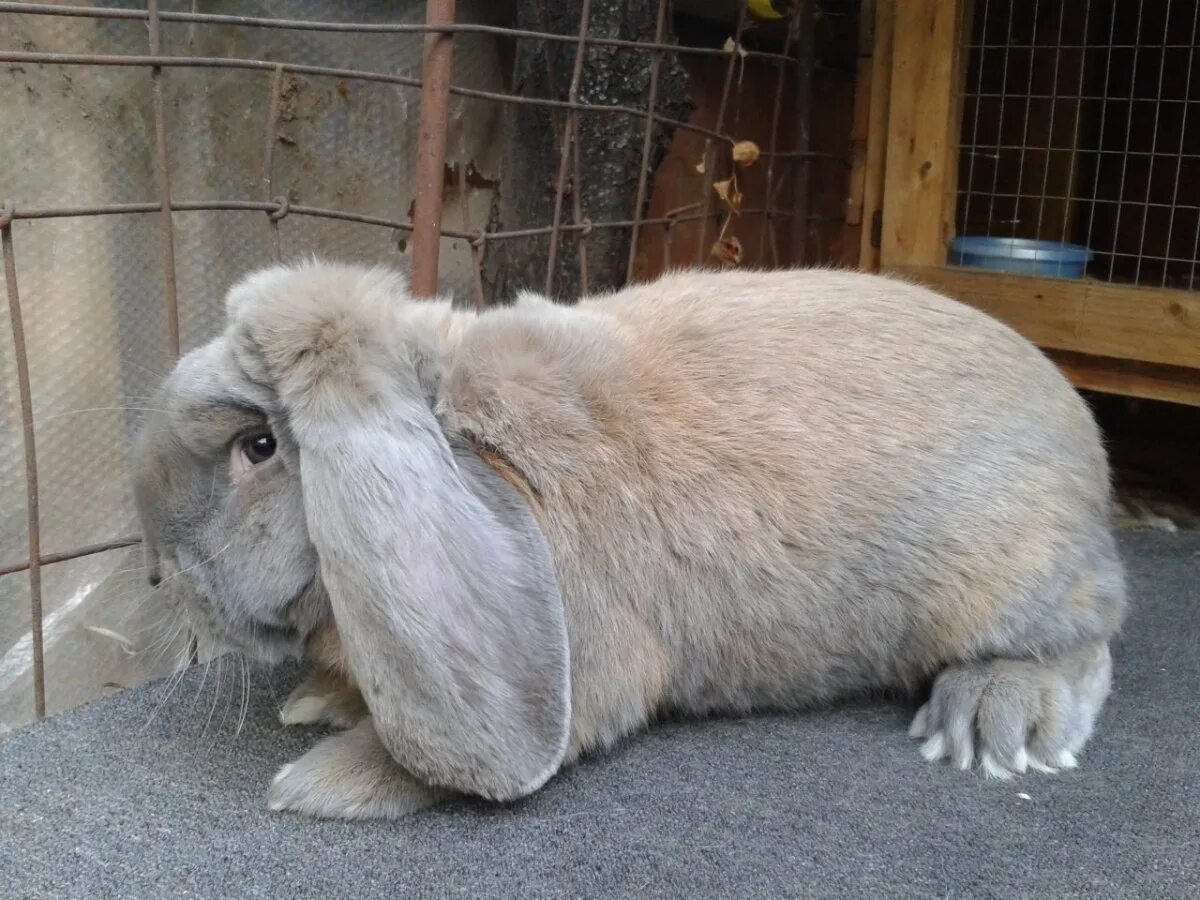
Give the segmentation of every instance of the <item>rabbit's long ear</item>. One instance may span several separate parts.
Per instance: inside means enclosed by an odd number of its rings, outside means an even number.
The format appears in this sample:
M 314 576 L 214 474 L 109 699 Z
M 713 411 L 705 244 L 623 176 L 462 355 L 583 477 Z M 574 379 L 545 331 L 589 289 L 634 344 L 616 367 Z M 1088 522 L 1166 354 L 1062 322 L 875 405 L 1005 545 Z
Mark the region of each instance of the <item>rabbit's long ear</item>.
M 536 790 L 559 769 L 567 745 L 570 716 L 568 647 L 563 612 L 546 543 L 523 497 L 468 446 L 452 446 L 433 415 L 429 398 L 437 390 L 420 359 L 389 372 L 389 397 L 369 396 L 343 405 L 309 378 L 305 395 L 318 401 L 305 410 L 291 408 L 308 525 L 351 669 L 365 697 L 381 739 L 399 763 L 426 782 L 502 801 Z M 369 376 L 349 379 L 360 386 L 376 379 Z

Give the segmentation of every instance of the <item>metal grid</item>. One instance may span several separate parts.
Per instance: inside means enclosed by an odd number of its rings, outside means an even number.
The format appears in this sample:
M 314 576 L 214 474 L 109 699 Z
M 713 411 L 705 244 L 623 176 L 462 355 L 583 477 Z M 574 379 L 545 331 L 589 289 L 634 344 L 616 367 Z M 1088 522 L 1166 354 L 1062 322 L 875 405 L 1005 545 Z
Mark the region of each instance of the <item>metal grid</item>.
M 1027 0 L 977 0 L 967 46 L 968 66 L 962 92 L 963 121 L 956 223 L 958 235 L 1035 239 L 1083 245 L 1095 254 L 1086 274 L 1104 281 L 1195 290 L 1200 278 L 1200 5 L 1182 0 L 1090 0 L 1077 4 Z
M 16 221 L 99 216 L 153 216 L 158 225 L 167 347 L 174 358 L 180 353 L 180 311 L 173 213 L 197 211 L 259 212 L 276 260 L 280 258 L 279 224 L 288 216 L 316 217 L 383 227 L 413 235 L 412 283 L 415 296 L 431 296 L 436 292 L 439 241 L 452 238 L 470 242 L 475 305 L 486 306 L 481 268 L 489 244 L 548 234 L 547 292 L 563 233 L 576 232 L 582 287 L 587 292 L 587 235 L 599 228 L 629 231 L 629 278 L 640 232 L 655 226 L 669 231 L 681 222 L 701 221 L 699 246 L 678 263 L 708 260 L 709 221 L 727 221 L 731 215 L 793 218 L 792 230 L 802 238 L 808 222 L 808 163 L 831 155 L 810 150 L 807 123 L 799 123 L 795 147 L 776 146 L 786 72 L 798 69 L 796 83 L 807 88 L 812 78 L 811 30 L 817 0 L 797 2 L 782 54 L 748 49 L 742 43 L 747 20 L 744 8 L 732 39 L 723 49 L 685 46 L 664 42 L 671 0 L 659 0 L 655 41 L 642 42 L 588 35 L 590 0 L 583 0 L 578 34 L 573 35 L 454 23 L 454 0 L 429 0 L 425 25 L 333 22 L 166 11 L 150 0 L 145 9 L 105 8 L 58 4 L 0 2 L 0 14 L 75 17 L 96 20 L 141 20 L 148 26 L 148 54 L 116 55 L 0 49 L 0 62 L 16 65 L 135 67 L 147 70 L 152 102 L 156 196 L 143 202 L 27 207 L 16 198 L 0 198 L 0 230 L 23 435 L 27 508 L 28 553 L 24 560 L 0 563 L 0 576 L 27 572 L 32 623 L 33 691 L 37 718 L 46 714 L 46 677 L 42 631 L 42 569 L 51 565 L 138 544 L 137 536 L 124 536 L 62 551 L 46 552 L 42 546 L 36 433 L 13 225 Z M 347 210 L 292 203 L 273 192 L 275 133 L 285 75 L 289 74 L 391 84 L 422 92 L 421 127 L 417 152 L 417 195 L 411 219 L 364 215 Z M 464 199 L 465 230 L 441 228 L 447 104 L 451 95 L 515 104 L 539 105 L 563 112 L 552 222 L 542 227 L 513 230 L 471 229 Z M 175 199 L 172 189 L 162 72 L 168 67 L 262 70 L 268 102 L 261 159 L 261 197 L 229 199 Z M 421 79 L 380 72 L 261 59 L 163 55 L 160 35 L 162 22 L 382 35 L 425 34 L 426 52 Z M 492 34 L 515 39 L 570 43 L 576 46 L 570 91 L 566 101 L 470 89 L 450 83 L 450 54 L 454 34 Z M 738 138 L 725 132 L 725 113 L 739 67 L 749 58 L 779 67 L 770 145 L 759 150 L 767 168 L 767 202 L 762 209 L 713 208 L 716 148 L 730 149 Z M 590 221 L 579 191 L 571 191 L 571 209 L 564 209 L 568 182 L 580 176 L 576 131 L 581 114 L 633 116 L 645 121 L 635 208 L 627 220 Z M 652 136 L 656 123 L 705 137 L 703 197 L 696 204 L 653 218 L 645 216 Z M 727 59 L 722 98 L 715 129 L 661 116 L 656 109 L 659 67 L 667 52 Z M 578 100 L 578 86 L 588 47 L 610 47 L 652 55 L 648 107 L 588 104 Z M 792 209 L 775 207 L 782 165 L 797 166 Z M 668 236 L 665 261 L 670 265 L 671 243 Z M 467 171 L 459 166 L 460 187 Z

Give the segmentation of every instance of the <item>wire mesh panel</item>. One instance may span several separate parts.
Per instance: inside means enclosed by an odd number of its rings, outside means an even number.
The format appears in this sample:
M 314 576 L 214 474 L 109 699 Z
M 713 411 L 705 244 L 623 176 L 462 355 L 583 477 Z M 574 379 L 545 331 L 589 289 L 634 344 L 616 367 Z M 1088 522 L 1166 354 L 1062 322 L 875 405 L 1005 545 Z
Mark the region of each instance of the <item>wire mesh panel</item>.
M 315 251 L 340 258 L 386 262 L 399 257 L 397 234 L 407 234 L 412 175 L 401 162 L 416 151 L 414 85 L 420 85 L 423 3 L 377 4 L 266 0 L 237 6 L 249 19 L 188 13 L 151 4 L 141 9 L 10 3 L 0 8 L 0 50 L 9 58 L 0 95 L 0 199 L 7 265 L 1 289 L 11 310 L 0 326 L 0 724 L 10 726 L 174 667 L 188 643 L 185 633 L 158 635 L 154 626 L 170 622 L 162 598 L 149 596 L 137 553 L 104 551 L 130 542 L 138 530 L 126 475 L 126 446 L 179 350 L 197 346 L 220 326 L 222 294 L 232 279 L 258 265 Z M 486 151 L 496 117 L 491 102 L 460 96 L 450 105 L 452 150 L 490 172 L 496 162 Z M 500 90 L 504 81 L 494 37 L 472 32 L 459 35 L 458 85 L 464 90 Z M 448 291 L 470 289 L 470 255 L 447 248 L 442 275 Z M 446 220 L 452 233 L 467 209 L 484 221 L 491 198 L 482 188 Z M 463 23 L 487 22 L 487 3 L 460 3 Z M 348 64 L 361 68 L 363 79 L 307 74 Z M 312 28 L 278 28 L 283 15 L 311 16 Z M 272 62 L 298 60 L 305 74 Z
M 527 0 L 438 0 L 439 23 L 429 24 L 424 2 L 264 0 L 227 6 L 238 14 L 201 12 L 193 3 L 150 0 L 145 7 L 0 2 L 0 159 L 0 219 L 8 316 L 0 331 L 0 731 L 223 649 L 191 646 L 184 630 L 152 630 L 167 604 L 144 588 L 124 450 L 176 355 L 209 340 L 221 323 L 221 298 L 229 282 L 252 267 L 309 253 L 422 268 L 460 304 L 482 307 L 524 288 L 543 289 L 564 300 L 680 265 L 776 265 L 830 259 L 848 171 L 844 141 L 806 121 L 813 99 L 848 109 L 853 86 L 840 68 L 815 59 L 814 27 L 853 35 L 853 0 L 799 0 L 780 20 L 756 21 L 739 2 L 732 17 L 696 1 L 685 40 L 668 0 L 550 4 Z M 517 110 L 546 113 L 539 134 L 543 179 L 514 179 L 510 143 Z M 446 71 L 433 72 L 426 44 L 453 41 L 453 75 L 448 90 L 424 90 Z M 619 16 L 642 10 L 637 29 Z M 526 219 L 506 221 L 507 203 Z M 606 132 L 593 122 L 628 122 Z M 530 45 L 562 51 L 529 55 Z M 432 138 L 417 120 L 437 123 Z
M 1054 3 L 1047 0 L 975 0 L 962 100 L 963 118 L 956 225 L 959 236 L 998 239 L 979 248 L 984 252 L 1009 253 L 1025 260 L 1084 261 L 1067 243 L 1090 252 L 1087 275 L 1110 282 L 1193 289 L 1200 284 L 1200 6 L 1193 0 L 1083 0 L 1077 3 Z M 1024 241 L 1051 241 L 1032 250 Z

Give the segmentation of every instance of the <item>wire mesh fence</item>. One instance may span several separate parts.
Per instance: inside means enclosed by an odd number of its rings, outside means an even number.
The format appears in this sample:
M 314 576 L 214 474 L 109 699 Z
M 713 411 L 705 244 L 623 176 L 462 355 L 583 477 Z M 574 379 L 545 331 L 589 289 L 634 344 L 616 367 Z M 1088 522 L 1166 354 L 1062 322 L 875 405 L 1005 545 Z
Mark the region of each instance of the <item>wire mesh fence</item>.
M 140 657 L 146 643 L 105 614 L 143 615 L 135 519 L 123 475 L 123 449 L 158 381 L 180 352 L 207 339 L 219 325 L 221 293 L 229 278 L 252 266 L 312 251 L 409 265 L 418 296 L 441 291 L 480 309 L 523 286 L 566 299 L 636 279 L 679 265 L 780 265 L 826 258 L 822 227 L 839 222 L 814 196 L 843 197 L 848 163 L 842 146 L 822 147 L 808 126 L 813 88 L 815 19 L 852 19 L 856 5 L 803 0 L 770 29 L 740 10 L 722 43 L 684 42 L 674 33 L 670 0 L 650 1 L 652 30 L 641 38 L 595 32 L 593 0 L 572 7 L 574 29 L 523 28 L 486 1 L 394 4 L 257 3 L 251 16 L 161 8 L 152 0 L 143 8 L 0 2 L 0 58 L 10 82 L 0 94 L 5 121 L 6 173 L 0 177 L 0 218 L 9 331 L 0 359 L 4 465 L 0 465 L 0 654 L 0 728 L 20 723 L 155 673 Z M 499 198 L 506 187 L 497 148 L 513 109 L 543 109 L 551 118 L 549 184 L 537 185 L 546 219 L 505 226 Z M 639 163 L 618 196 L 631 198 L 624 216 L 596 216 L 598 158 L 617 148 L 589 146 L 588 123 L 613 117 L 635 124 L 638 141 L 623 149 Z M 549 95 L 522 93 L 510 74 L 515 45 L 557 47 L 572 63 Z M 597 100 L 587 95 L 588 75 L 614 65 L 615 54 L 634 55 L 645 105 Z M 666 88 L 678 59 L 692 66 L 690 77 L 719 83 L 707 115 L 673 112 Z M 511 248 L 524 242 L 539 274 L 518 285 L 496 273 L 520 270 Z M 175 646 L 165 664 L 188 660 Z
M 1076 4 L 1026 0 L 977 0 L 968 47 L 968 65 L 964 84 L 957 228 L 959 235 L 1040 240 L 1080 245 L 1092 252 L 1088 275 L 1110 282 L 1195 289 L 1200 266 L 1200 5 L 1176 0 L 1089 0 Z

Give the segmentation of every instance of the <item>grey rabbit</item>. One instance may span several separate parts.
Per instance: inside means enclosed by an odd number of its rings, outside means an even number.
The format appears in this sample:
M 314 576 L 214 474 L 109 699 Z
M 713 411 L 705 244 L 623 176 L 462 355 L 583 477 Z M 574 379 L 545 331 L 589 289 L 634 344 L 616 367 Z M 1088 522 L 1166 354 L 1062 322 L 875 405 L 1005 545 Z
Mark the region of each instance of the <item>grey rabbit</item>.
M 1111 686 L 1110 642 L 1125 616 L 1125 580 L 1110 525 L 1109 465 L 1091 411 L 1051 362 L 1024 338 L 988 316 L 907 281 L 833 270 L 681 272 L 565 307 L 532 294 L 480 313 L 412 299 L 399 273 L 314 261 L 256 271 L 229 291 L 225 332 L 179 361 L 137 443 L 134 481 L 153 578 L 171 578 L 192 622 L 264 661 L 307 655 L 317 666 L 284 706 L 283 721 L 342 727 L 275 776 L 269 807 L 324 817 L 397 817 L 463 792 L 503 802 L 529 794 L 584 754 L 604 749 L 665 713 L 699 715 L 804 708 L 876 690 L 933 691 L 911 725 L 924 757 L 1000 776 L 1073 767 Z

